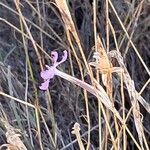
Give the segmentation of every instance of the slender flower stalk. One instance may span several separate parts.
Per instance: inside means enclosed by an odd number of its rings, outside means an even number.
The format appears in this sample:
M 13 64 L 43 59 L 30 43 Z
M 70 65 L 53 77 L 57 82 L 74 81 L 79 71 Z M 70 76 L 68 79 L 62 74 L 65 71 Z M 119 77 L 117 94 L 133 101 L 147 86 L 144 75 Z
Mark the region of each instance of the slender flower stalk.
M 90 93 L 96 96 L 96 97 L 100 97 L 102 103 L 116 115 L 118 119 L 122 122 L 122 119 L 118 112 L 114 107 L 107 94 L 101 85 L 94 80 L 95 84 L 96 82 L 96 87 L 89 84 L 85 82 L 67 74 L 61 71 L 56 68 L 59 64 L 63 63 L 67 58 L 67 50 L 63 51 L 64 54 L 61 61 L 59 62 L 57 62 L 58 57 L 58 53 L 54 51 L 51 53 L 52 57 L 53 65 L 51 66 L 46 65 L 47 70 L 41 71 L 40 75 L 44 80 L 44 81 L 39 88 L 42 90 L 47 90 L 49 86 L 50 79 L 51 79 L 56 75 L 71 82 L 76 85 L 81 87 L 81 88 L 85 89 Z
M 64 79 L 65 79 L 75 84 L 76 85 L 80 86 L 81 88 L 85 89 L 90 93 L 96 96 L 96 97 L 100 97 L 102 103 L 115 114 L 120 121 L 123 122 L 121 117 L 118 112 L 114 107 L 107 94 L 101 85 L 96 82 L 96 79 L 95 81 L 97 88 L 83 81 L 69 75 L 56 69 L 55 71 L 55 75 L 59 76 Z

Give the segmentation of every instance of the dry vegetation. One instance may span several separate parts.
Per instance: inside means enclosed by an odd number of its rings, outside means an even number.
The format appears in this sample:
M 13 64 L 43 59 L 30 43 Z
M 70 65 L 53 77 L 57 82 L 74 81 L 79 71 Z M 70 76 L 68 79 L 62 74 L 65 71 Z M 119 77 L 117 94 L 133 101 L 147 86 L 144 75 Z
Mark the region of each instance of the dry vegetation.
M 148 33 L 150 28 L 150 0 L 52 0 L 0 0 L 0 145 L 0 149 L 15 150 L 54 150 L 58 149 L 63 150 L 89 150 L 105 150 L 109 149 L 122 150 L 131 150 L 135 149 L 144 150 L 148 150 L 150 146 L 150 72 L 149 68 L 150 64 L 150 34 Z M 50 55 L 52 51 L 56 51 L 60 54 L 58 60 L 62 60 L 63 50 L 67 50 L 68 56 L 67 60 L 57 68 L 57 75 L 51 80 L 48 91 L 43 91 L 38 88 L 42 81 L 40 75 L 41 70 L 45 70 L 45 64 L 51 66 L 52 64 Z

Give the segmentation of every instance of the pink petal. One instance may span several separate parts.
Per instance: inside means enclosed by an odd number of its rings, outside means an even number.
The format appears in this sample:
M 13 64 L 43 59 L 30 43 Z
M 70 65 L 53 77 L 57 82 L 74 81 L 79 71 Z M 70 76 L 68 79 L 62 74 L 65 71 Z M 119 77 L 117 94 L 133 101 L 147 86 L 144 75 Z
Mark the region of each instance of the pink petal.
M 66 61 L 67 57 L 67 51 L 65 49 L 63 52 L 64 54 L 62 60 L 63 62 Z
M 46 80 L 45 82 L 41 84 L 42 85 L 38 87 L 42 90 L 47 90 L 49 85 L 49 81 L 51 80 Z
M 63 51 L 64 55 L 62 56 L 62 60 L 59 62 L 58 62 L 57 66 L 58 65 L 64 62 L 65 60 L 66 62 L 67 56 L 67 51 L 65 50 Z
M 48 71 L 51 67 L 47 65 L 45 65 Z
M 53 78 L 54 76 L 54 67 L 51 67 L 50 69 L 43 71 L 42 70 L 40 74 L 42 78 L 46 80 L 49 79 Z
M 52 56 L 53 63 L 56 63 L 58 58 L 58 53 L 56 51 L 52 51 L 51 54 L 51 58 Z

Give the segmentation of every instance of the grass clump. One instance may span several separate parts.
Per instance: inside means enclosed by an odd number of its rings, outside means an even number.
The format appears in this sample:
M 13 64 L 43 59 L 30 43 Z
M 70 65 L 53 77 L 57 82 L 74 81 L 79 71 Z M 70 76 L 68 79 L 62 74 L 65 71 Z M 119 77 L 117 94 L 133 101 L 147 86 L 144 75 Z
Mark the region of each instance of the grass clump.
M 148 150 L 150 145 L 149 141 L 150 137 L 149 116 L 150 118 L 149 89 L 150 76 L 149 65 L 149 37 L 148 33 L 149 25 L 148 9 L 149 5 L 148 1 L 126 1 L 104 0 L 100 1 L 96 0 L 90 1 L 63 1 L 57 0 L 51 1 L 43 0 L 29 1 L 31 0 L 21 1 L 17 0 L 9 1 L 0 0 L 0 5 L 0 106 L 0 139 L 1 149 L 9 149 L 32 150 L 36 149 L 47 150 L 59 149 L 63 150 L 68 149 L 116 149 L 133 149 Z

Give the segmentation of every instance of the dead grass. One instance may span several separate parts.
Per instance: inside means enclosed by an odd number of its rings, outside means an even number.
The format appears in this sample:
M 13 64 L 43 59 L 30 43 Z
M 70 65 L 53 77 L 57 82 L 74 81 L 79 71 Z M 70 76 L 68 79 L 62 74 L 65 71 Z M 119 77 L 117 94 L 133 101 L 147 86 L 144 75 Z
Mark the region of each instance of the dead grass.
M 63 150 L 86 149 L 106 149 L 124 149 L 122 150 L 131 149 L 148 150 L 150 146 L 150 100 L 149 87 L 150 77 L 150 73 L 149 69 L 150 63 L 149 42 L 150 38 L 148 32 L 150 24 L 149 12 L 150 2 L 145 0 L 139 1 L 109 0 L 95 1 L 63 1 L 57 0 L 53 1 L 41 0 L 32 1 L 28 0 L 23 1 L 19 0 L 8 1 L 2 0 L 0 2 L 0 127 L 0 139 L 1 149 L 7 149 L 12 150 L 16 149 L 23 150 L 27 149 L 32 150 L 36 149 L 47 150 L 59 149 Z M 51 65 L 50 51 L 54 50 L 58 51 L 60 55 L 65 48 L 68 53 L 68 58 L 65 63 L 59 67 L 60 73 L 51 82 L 48 90 L 44 92 L 38 88 L 41 82 L 40 71 L 44 69 L 45 64 Z

